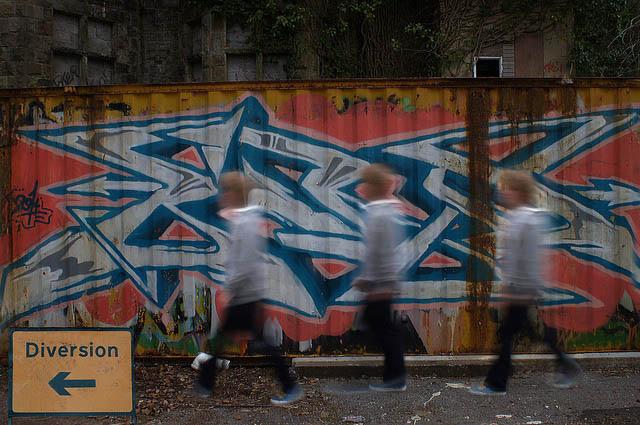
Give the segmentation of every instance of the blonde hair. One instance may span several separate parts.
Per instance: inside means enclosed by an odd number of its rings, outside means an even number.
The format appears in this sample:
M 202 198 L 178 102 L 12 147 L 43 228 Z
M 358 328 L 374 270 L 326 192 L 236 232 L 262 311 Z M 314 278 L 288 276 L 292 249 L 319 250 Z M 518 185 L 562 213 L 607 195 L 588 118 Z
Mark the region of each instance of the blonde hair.
M 501 173 L 499 181 L 501 186 L 510 188 L 520 194 L 522 200 L 526 203 L 530 204 L 534 203 L 536 192 L 536 184 L 530 173 L 524 171 L 512 170 L 506 170 Z
M 245 175 L 237 171 L 227 172 L 221 175 L 219 185 L 222 192 L 227 192 L 234 193 L 240 195 L 242 199 L 246 202 L 248 197 L 248 193 L 250 189 L 250 185 L 248 180 Z
M 377 195 L 383 195 L 387 189 L 392 177 L 392 171 L 386 166 L 377 162 L 376 164 L 372 164 L 365 168 L 361 173 L 361 178 L 363 182 L 369 184 Z

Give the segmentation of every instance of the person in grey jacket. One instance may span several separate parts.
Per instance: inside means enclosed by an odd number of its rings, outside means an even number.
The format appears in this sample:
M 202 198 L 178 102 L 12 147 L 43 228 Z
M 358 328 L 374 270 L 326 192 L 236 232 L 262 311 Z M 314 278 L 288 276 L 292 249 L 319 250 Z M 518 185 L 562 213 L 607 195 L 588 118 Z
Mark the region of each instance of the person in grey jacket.
M 215 346 L 216 354 L 200 365 L 196 391 L 203 396 L 209 396 L 212 392 L 215 384 L 217 355 L 221 348 L 220 337 L 240 333 L 244 334 L 249 333 L 259 342 L 261 347 L 271 358 L 275 365 L 278 378 L 282 386 L 284 396 L 271 398 L 271 402 L 276 405 L 290 403 L 302 397 L 303 393 L 299 385 L 293 380 L 285 363 L 278 349 L 267 343 L 261 338 L 261 327 L 263 322 L 261 302 L 265 292 L 265 271 L 263 255 L 266 247 L 266 241 L 260 234 L 263 219 L 261 208 L 254 206 L 247 206 L 249 186 L 245 176 L 238 172 L 224 173 L 220 178 L 221 200 L 223 206 L 230 209 L 229 218 L 231 222 L 230 229 L 230 244 L 226 258 L 226 294 L 229 301 L 223 324 L 216 337 Z
M 505 317 L 501 324 L 501 348 L 499 357 L 490 370 L 483 387 L 473 387 L 470 392 L 481 395 L 505 395 L 511 366 L 511 355 L 514 337 L 528 322 L 528 311 L 542 299 L 542 289 L 544 285 L 544 270 L 542 254 L 544 233 L 548 227 L 545 212 L 533 206 L 535 191 L 535 182 L 529 173 L 509 170 L 502 173 L 500 181 L 502 188 L 500 195 L 501 203 L 508 209 L 506 229 L 502 229 L 504 236 L 504 256 L 498 259 L 502 264 L 503 294 L 506 302 Z M 559 349 L 556 330 L 545 326 L 544 341 L 557 356 L 558 377 L 554 385 L 560 388 L 566 388 L 572 385 L 580 369 L 576 362 L 568 357 Z
M 362 175 L 363 184 L 362 195 L 369 202 L 365 207 L 365 222 L 364 231 L 365 253 L 362 265 L 362 272 L 354 284 L 355 288 L 366 293 L 366 304 L 364 316 L 371 330 L 382 347 L 385 358 L 382 384 L 371 384 L 370 389 L 377 391 L 404 391 L 406 387 L 406 374 L 405 370 L 402 337 L 393 320 L 392 301 L 398 289 L 398 284 L 402 280 L 403 260 L 399 247 L 404 238 L 402 225 L 399 221 L 400 202 L 388 196 L 392 182 L 392 173 L 383 164 L 373 164 L 365 169 Z

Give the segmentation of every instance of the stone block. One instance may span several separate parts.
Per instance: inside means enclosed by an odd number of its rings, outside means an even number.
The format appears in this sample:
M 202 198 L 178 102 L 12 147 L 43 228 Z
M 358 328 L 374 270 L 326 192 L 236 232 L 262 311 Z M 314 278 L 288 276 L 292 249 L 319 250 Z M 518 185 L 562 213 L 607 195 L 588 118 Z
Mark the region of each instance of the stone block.
M 43 76 L 47 76 L 47 67 L 44 63 L 28 61 L 25 64 L 23 68 L 25 75 Z
M 22 20 L 22 24 L 25 29 L 31 34 L 40 34 L 40 23 L 45 21 L 29 18 L 27 18 Z
M 24 8 L 24 16 L 27 17 L 40 20 L 44 19 L 44 7 L 32 4 L 26 4 Z
M 40 87 L 49 87 L 53 86 L 53 83 L 51 79 L 49 78 L 40 78 L 38 79 L 37 79 L 35 84 Z
M 46 11 L 46 9 L 51 9 L 51 0 L 30 0 L 31 3 L 35 5 L 43 7 Z
M 123 63 L 119 62 L 115 64 L 115 72 L 118 74 L 125 74 L 130 72 L 130 65 Z
M 16 3 L 11 1 L 3 1 L 1 5 L 0 6 L 0 18 L 8 18 L 16 16 Z
M 30 49 L 33 51 L 30 53 L 31 59 L 29 60 L 31 60 L 45 64 L 48 64 L 50 61 L 50 51 L 41 46 L 41 47 Z
M 88 64 L 88 83 L 91 85 L 100 85 L 111 84 L 113 80 L 113 66 L 111 63 L 97 60 L 90 60 Z
M 108 22 L 98 21 L 90 19 L 88 21 L 88 47 L 90 51 L 99 53 L 105 55 L 111 55 L 112 51 L 112 24 Z
M 24 52 L 22 48 L 14 47 L 9 49 L 9 61 L 14 63 L 22 60 Z M 11 45 L 15 46 L 15 44 L 8 44 Z M 2 37 L 5 38 L 5 36 Z
M 210 64 L 214 66 L 225 66 L 226 64 L 226 59 L 224 54 L 220 55 L 211 55 L 210 60 Z
M 226 81 L 227 79 L 226 71 L 226 67 L 222 66 L 215 66 L 213 69 L 212 78 L 213 76 L 213 81 Z
M 8 76 L 6 82 L 7 80 L 7 87 L 13 88 L 17 88 L 26 86 L 23 81 L 22 82 L 23 77 L 15 76 Z
M 71 14 L 82 15 L 87 13 L 87 3 L 82 1 L 74 0 L 55 0 L 52 6 L 55 11 L 62 11 Z
M 59 13 L 54 13 L 53 20 L 53 40 L 55 45 L 59 47 L 73 48 L 74 49 L 79 47 L 79 21 L 78 17 Z
M 17 77 L 21 75 L 22 74 L 22 70 L 20 64 L 20 62 L 15 61 L 11 61 L 7 63 L 8 75 Z
M 237 48 L 250 47 L 249 39 L 252 33 L 248 30 L 236 25 L 237 26 L 229 27 L 228 26 L 226 36 L 227 46 L 233 48 Z
M 15 16 L 22 17 L 24 17 L 25 11 L 24 11 L 26 4 L 23 2 L 15 2 Z
M 179 5 L 179 0 L 162 0 L 160 6 L 162 8 L 177 8 Z
M 10 18 L 2 18 L 3 22 L 2 27 L 0 27 L 0 32 L 18 32 L 24 24 L 26 20 L 22 18 L 16 17 L 12 17 Z
M 45 35 L 49 36 L 53 36 L 53 25 L 54 25 L 52 20 L 44 20 L 40 22 L 40 26 L 39 31 L 40 32 Z

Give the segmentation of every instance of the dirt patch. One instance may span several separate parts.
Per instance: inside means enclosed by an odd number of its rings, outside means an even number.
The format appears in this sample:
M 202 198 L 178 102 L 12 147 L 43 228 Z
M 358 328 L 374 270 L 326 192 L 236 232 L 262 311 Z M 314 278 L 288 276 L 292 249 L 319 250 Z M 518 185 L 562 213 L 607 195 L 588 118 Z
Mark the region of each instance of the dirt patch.
M 280 394 L 280 388 L 271 368 L 253 367 L 233 367 L 219 374 L 214 394 L 206 399 L 191 393 L 197 374 L 187 363 L 166 362 L 159 360 L 141 362 L 135 366 L 135 401 L 138 424 L 160 424 L 179 423 L 183 424 L 228 423 L 230 419 L 239 424 L 252 423 L 254 416 L 279 418 L 284 417 L 290 418 L 280 423 L 335 423 L 338 415 L 331 407 L 322 408 L 325 396 L 312 386 L 320 380 L 316 378 L 301 378 L 299 382 L 305 389 L 305 398 L 291 406 L 283 408 L 270 405 L 270 398 Z M 77 418 L 61 417 L 46 417 L 46 425 L 65 425 L 72 423 L 111 425 L 128 423 L 128 417 L 102 416 L 90 416 Z M 8 367 L 2 366 L 0 370 L 0 395 L 4 401 L 3 410 L 0 414 L 0 424 L 7 423 L 8 399 Z M 41 417 L 20 417 L 13 420 L 14 424 L 32 425 L 45 423 Z

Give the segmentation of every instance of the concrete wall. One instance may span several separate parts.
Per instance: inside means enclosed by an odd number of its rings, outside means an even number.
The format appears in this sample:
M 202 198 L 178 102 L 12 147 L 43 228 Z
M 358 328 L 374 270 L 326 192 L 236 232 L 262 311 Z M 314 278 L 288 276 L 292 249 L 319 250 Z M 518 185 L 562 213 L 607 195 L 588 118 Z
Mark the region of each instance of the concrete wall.
M 568 59 L 570 46 L 572 42 L 573 32 L 572 18 L 557 27 L 545 33 L 543 42 L 544 48 L 544 77 L 565 78 L 571 76 L 572 72 L 568 65 Z
M 222 171 L 241 167 L 263 189 L 252 192 L 252 199 L 266 208 L 267 220 L 263 236 L 269 240 L 265 333 L 293 353 L 357 353 L 378 351 L 371 336 L 360 328 L 361 297 L 349 286 L 357 273 L 362 249 L 358 171 L 371 162 L 386 161 L 398 172 L 393 194 L 404 204 L 408 275 L 395 306 L 403 318 L 408 353 L 482 353 L 494 349 L 502 283 L 494 262 L 501 245 L 495 233 L 504 212 L 493 203 L 495 181 L 503 168 L 514 168 L 532 171 L 539 190 L 538 204 L 547 210 L 553 226 L 548 262 L 550 273 L 538 323 L 560 328 L 562 342 L 568 350 L 640 349 L 636 318 L 640 304 L 638 245 L 640 222 L 640 87 L 637 80 L 511 80 L 476 81 L 455 79 L 413 82 L 351 81 L 159 86 L 125 86 L 0 92 L 0 211 L 0 326 L 5 336 L 9 326 L 126 326 L 135 329 L 137 354 L 191 354 L 205 348 L 221 317 L 227 228 L 217 202 L 217 182 Z M 251 352 L 240 344 L 237 353 Z

